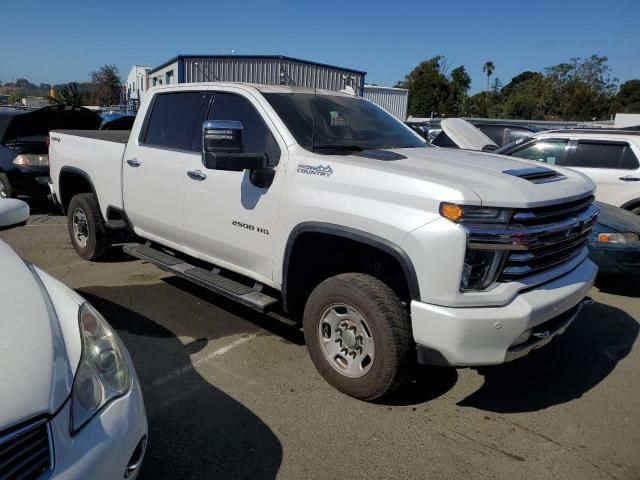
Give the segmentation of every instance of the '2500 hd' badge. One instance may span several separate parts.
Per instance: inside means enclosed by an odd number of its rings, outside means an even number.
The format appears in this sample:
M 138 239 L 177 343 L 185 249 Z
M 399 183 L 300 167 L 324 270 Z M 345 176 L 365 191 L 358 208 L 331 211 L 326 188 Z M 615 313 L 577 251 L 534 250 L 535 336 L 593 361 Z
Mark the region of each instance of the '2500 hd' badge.
M 297 168 L 297 172 L 309 175 L 313 175 L 325 177 L 329 177 L 333 174 L 333 170 L 330 165 L 319 165 L 315 166 L 309 165 L 299 164 Z

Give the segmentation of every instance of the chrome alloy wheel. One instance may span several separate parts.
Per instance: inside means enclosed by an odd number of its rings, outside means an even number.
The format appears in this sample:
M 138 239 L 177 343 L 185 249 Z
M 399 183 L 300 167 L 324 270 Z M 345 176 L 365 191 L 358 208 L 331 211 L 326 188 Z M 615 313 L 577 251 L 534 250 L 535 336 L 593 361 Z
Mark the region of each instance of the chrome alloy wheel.
M 89 235 L 89 229 L 86 215 L 82 209 L 76 208 L 73 213 L 72 223 L 74 236 L 74 239 L 77 245 L 82 248 L 86 248 Z
M 354 308 L 346 304 L 332 304 L 323 311 L 318 327 L 318 336 L 322 352 L 325 358 L 334 369 L 343 375 L 350 378 L 359 378 L 368 373 L 373 364 L 375 352 L 374 342 L 371 331 L 362 315 Z

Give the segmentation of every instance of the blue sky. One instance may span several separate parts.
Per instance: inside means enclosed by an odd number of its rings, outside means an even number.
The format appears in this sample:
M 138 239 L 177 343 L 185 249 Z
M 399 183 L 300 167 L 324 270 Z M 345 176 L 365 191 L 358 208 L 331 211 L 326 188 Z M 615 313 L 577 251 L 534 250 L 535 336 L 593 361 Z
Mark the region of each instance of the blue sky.
M 465 1 L 414 1 L 394 2 L 345 0 L 260 2 L 256 1 L 80 0 L 37 1 L 23 0 L 1 6 L 3 46 L 0 50 L 0 80 L 6 82 L 22 76 L 36 83 L 56 83 L 87 80 L 89 72 L 104 64 L 116 64 L 124 77 L 132 64 L 157 65 L 179 53 L 186 54 L 280 54 L 368 71 L 367 82 L 392 86 L 421 61 L 437 54 L 444 54 L 452 68 L 463 64 L 473 78 L 472 93 L 482 89 L 485 83 L 481 68 L 486 59 L 496 63 L 495 75 L 505 84 L 515 75 L 525 70 L 540 70 L 546 66 L 595 53 L 608 56 L 614 75 L 622 81 L 640 77 L 640 0 L 604 1 Z

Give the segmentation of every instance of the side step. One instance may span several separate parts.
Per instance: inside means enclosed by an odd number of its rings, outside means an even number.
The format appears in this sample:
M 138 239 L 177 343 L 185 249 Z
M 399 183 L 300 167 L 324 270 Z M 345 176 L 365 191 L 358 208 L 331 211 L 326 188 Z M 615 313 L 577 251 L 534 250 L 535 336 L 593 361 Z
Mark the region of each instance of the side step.
M 135 244 L 123 245 L 123 251 L 130 255 L 153 264 L 162 269 L 240 303 L 253 309 L 263 313 L 270 307 L 278 303 L 278 299 L 265 294 L 255 288 L 225 277 L 216 272 L 197 267 L 181 259 L 147 245 Z

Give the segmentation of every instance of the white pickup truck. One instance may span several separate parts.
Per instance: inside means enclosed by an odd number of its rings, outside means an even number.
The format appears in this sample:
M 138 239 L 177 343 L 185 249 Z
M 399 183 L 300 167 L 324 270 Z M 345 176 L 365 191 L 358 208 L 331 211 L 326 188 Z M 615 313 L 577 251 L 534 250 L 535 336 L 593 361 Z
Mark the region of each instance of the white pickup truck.
M 51 191 L 68 217 L 70 237 L 79 255 L 91 260 L 100 258 L 128 232 L 137 242 L 124 245 L 126 252 L 259 311 L 275 309 L 303 322 L 306 343 L 314 364 L 329 383 L 349 395 L 366 400 L 378 399 L 400 385 L 412 363 L 460 366 L 500 364 L 520 357 L 563 333 L 577 315 L 596 276 L 596 267 L 587 257 L 586 239 L 599 211 L 592 203 L 594 186 L 584 175 L 561 168 L 534 167 L 528 162 L 491 154 L 433 148 L 401 123 L 365 99 L 342 93 L 290 87 L 208 83 L 176 85 L 149 89 L 131 132 L 55 131 L 50 134 Z

